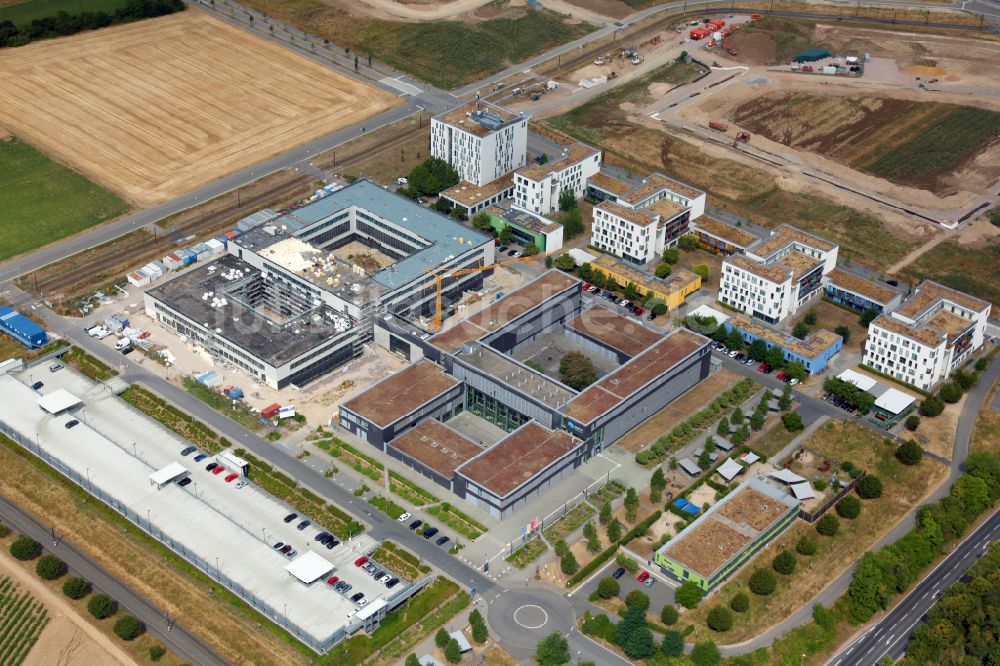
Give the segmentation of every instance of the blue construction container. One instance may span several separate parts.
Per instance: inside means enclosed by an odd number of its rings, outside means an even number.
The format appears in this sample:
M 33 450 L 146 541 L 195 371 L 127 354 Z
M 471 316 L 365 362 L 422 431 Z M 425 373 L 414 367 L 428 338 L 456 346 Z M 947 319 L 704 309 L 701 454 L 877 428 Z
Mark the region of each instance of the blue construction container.
M 44 346 L 48 341 L 46 331 L 41 327 L 9 306 L 2 306 L 0 310 L 0 329 L 29 348 L 34 349 Z
M 231 386 L 226 392 L 227 396 L 232 399 L 241 399 L 244 395 L 244 391 L 240 388 L 235 386 Z

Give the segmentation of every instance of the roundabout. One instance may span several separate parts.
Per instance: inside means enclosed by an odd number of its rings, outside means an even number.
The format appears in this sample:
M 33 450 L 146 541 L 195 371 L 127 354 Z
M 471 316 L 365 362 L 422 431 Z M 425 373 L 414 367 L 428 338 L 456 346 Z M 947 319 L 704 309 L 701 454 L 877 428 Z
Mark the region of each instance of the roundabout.
M 574 627 L 575 613 L 568 599 L 558 592 L 541 586 L 507 589 L 495 599 L 489 602 L 487 620 L 494 633 L 514 656 L 521 658 L 533 653 L 538 642 L 546 636 L 554 632 L 565 634 Z

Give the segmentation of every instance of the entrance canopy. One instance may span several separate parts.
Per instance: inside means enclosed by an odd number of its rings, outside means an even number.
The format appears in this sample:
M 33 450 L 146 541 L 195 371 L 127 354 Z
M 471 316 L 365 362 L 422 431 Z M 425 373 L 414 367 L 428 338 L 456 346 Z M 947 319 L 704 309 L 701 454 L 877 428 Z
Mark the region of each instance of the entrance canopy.
M 60 388 L 38 399 L 35 403 L 44 411 L 53 415 L 58 414 L 78 406 L 82 404 L 82 400 L 77 397 L 65 389 Z
M 174 481 L 184 478 L 190 474 L 189 470 L 178 462 L 172 462 L 166 466 L 152 473 L 148 477 L 151 483 L 155 484 L 159 488 Z

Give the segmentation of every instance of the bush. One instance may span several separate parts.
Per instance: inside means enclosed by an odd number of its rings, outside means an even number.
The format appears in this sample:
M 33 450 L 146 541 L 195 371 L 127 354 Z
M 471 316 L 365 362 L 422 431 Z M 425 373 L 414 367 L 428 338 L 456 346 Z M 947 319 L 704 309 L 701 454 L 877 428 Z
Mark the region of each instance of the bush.
M 782 422 L 785 428 L 789 432 L 796 432 L 804 429 L 804 422 L 796 410 L 782 415 Z
M 665 634 L 661 647 L 664 655 L 668 657 L 678 657 L 683 655 L 684 645 L 684 636 L 679 631 L 673 630 L 668 630 Z
M 942 386 L 939 392 L 939 397 L 946 403 L 954 404 L 961 400 L 963 392 L 961 386 L 954 382 L 949 382 Z
M 99 620 L 107 618 L 114 614 L 117 610 L 115 602 L 107 594 L 98 594 L 90 599 L 87 606 L 88 610 L 92 616 Z
M 836 622 L 836 616 L 832 610 L 820 604 L 816 604 L 813 608 L 812 614 L 814 622 L 825 630 L 829 631 L 833 628 Z
M 628 608 L 641 608 L 644 610 L 648 609 L 650 602 L 648 595 L 641 590 L 632 590 L 627 595 L 625 599 L 625 603 Z
M 452 638 L 445 647 L 444 652 L 446 660 L 450 663 L 455 664 L 459 663 L 461 660 L 461 649 L 457 640 Z
M 699 603 L 703 596 L 703 590 L 695 583 L 691 581 L 686 581 L 675 591 L 675 601 L 686 608 L 690 609 L 695 607 Z
M 794 554 L 788 550 L 784 550 L 776 556 L 772 563 L 772 568 L 777 572 L 784 575 L 789 575 L 793 573 L 796 565 L 796 559 Z
M 775 591 L 777 583 L 775 576 L 770 570 L 762 568 L 757 568 L 751 576 L 749 582 L 749 587 L 752 592 L 761 596 L 766 596 L 771 594 Z
M 607 599 L 618 596 L 620 589 L 620 585 L 618 581 L 611 577 L 606 577 L 601 580 L 598 585 L 597 590 L 598 595 L 602 598 Z
M 725 632 L 732 628 L 733 620 L 732 612 L 724 606 L 716 606 L 709 611 L 707 618 L 707 625 L 713 630 L 719 632 Z
M 739 592 L 732 598 L 729 605 L 732 610 L 736 612 L 743 613 L 749 610 L 749 596 L 742 592 Z
M 579 569 L 579 564 L 572 552 L 567 551 L 560 559 L 560 567 L 563 574 L 568 575 L 574 575 Z
M 131 615 L 124 615 L 116 621 L 113 630 L 116 635 L 123 640 L 128 641 L 133 640 L 143 633 L 145 627 L 143 623 L 135 617 Z
M 916 414 L 911 414 L 906 418 L 905 422 L 905 426 L 908 430 L 912 431 L 916 431 L 920 424 L 920 417 Z
M 827 513 L 819 519 L 816 525 L 817 532 L 822 535 L 831 537 L 835 535 L 839 529 L 839 522 L 837 518 L 831 514 Z
M 661 611 L 660 616 L 661 622 L 666 626 L 672 626 L 679 620 L 679 613 L 674 605 L 670 604 L 665 604 Z
M 78 577 L 74 577 L 65 581 L 62 589 L 65 596 L 71 599 L 76 600 L 83 598 L 89 592 L 89 583 L 85 579 Z
M 35 570 L 38 576 L 44 580 L 54 580 L 60 577 L 66 573 L 66 565 L 59 559 L 52 555 L 45 555 L 38 559 Z
M 708 264 L 699 264 L 692 267 L 691 271 L 700 277 L 703 281 L 707 281 L 709 277 L 710 271 Z
M 898 460 L 905 465 L 916 465 L 921 461 L 923 454 L 923 449 L 912 439 L 906 441 L 897 448 L 895 455 Z
M 689 658 L 697 666 L 715 666 L 720 663 L 722 658 L 718 648 L 713 642 L 709 641 L 696 643 Z
M 478 644 L 484 644 L 488 638 L 488 629 L 484 619 L 478 609 L 474 609 L 469 616 L 469 620 L 471 627 L 472 639 Z
M 848 495 L 841 499 L 836 505 L 836 511 L 839 516 L 846 519 L 854 519 L 860 514 L 861 508 L 861 503 L 856 497 Z
M 859 480 L 855 488 L 858 495 L 863 499 L 876 499 L 882 496 L 883 490 L 883 484 L 880 478 L 872 474 L 868 474 Z
M 818 549 L 817 542 L 809 536 L 802 536 L 797 543 L 795 547 L 796 552 L 801 555 L 808 556 L 815 555 Z
M 26 561 L 36 558 L 41 552 L 41 544 L 28 536 L 21 535 L 12 543 L 9 550 L 12 556 L 21 561 Z
M 941 414 L 944 409 L 944 404 L 942 400 L 935 396 L 929 396 L 920 403 L 919 410 L 920 414 L 927 417 L 935 417 Z
M 435 644 L 439 649 L 443 649 L 448 643 L 451 640 L 447 630 L 443 628 L 439 628 L 435 635 Z
M 166 649 L 161 645 L 157 644 L 150 647 L 148 653 L 149 657 L 151 661 L 156 662 L 163 658 L 162 657 L 166 655 Z

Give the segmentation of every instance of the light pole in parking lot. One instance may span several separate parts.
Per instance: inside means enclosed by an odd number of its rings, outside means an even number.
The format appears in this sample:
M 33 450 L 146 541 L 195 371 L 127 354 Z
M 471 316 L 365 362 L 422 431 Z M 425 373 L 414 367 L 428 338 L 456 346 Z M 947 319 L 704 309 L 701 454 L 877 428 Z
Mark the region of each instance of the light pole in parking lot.
M 263 528 L 262 526 L 263 538 L 265 545 L 267 542 L 266 532 L 266 528 Z

